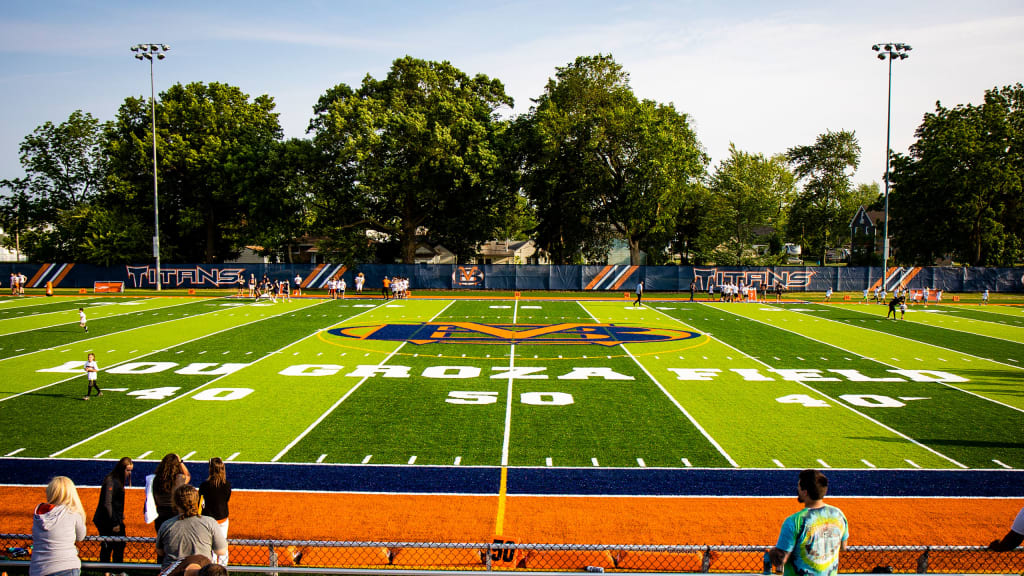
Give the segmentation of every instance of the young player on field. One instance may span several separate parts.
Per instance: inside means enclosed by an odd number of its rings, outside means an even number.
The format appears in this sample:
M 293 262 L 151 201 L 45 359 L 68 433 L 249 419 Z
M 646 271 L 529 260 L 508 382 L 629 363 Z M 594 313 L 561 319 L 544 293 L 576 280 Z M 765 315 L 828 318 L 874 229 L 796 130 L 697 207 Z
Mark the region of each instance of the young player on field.
M 95 388 L 98 396 L 102 396 L 102 392 L 98 386 L 97 376 L 98 374 L 98 365 L 95 359 L 95 353 L 88 353 L 87 360 L 84 365 L 84 369 L 87 374 L 88 382 L 87 394 L 83 398 L 83 400 L 89 400 L 93 389 Z
M 87 322 L 86 315 L 83 308 L 79 308 L 79 319 L 80 327 L 84 329 L 85 332 L 88 332 Z

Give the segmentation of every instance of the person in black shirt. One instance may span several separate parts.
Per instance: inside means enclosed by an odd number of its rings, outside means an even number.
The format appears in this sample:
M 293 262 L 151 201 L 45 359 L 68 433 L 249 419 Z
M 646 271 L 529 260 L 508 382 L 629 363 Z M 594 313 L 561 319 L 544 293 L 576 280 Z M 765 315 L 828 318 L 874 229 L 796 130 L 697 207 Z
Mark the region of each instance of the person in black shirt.
M 93 518 L 93 522 L 101 536 L 125 536 L 124 508 L 125 500 L 125 486 L 130 483 L 130 477 L 133 466 L 132 458 L 125 457 L 120 459 L 113 469 L 104 479 L 101 485 L 99 500 Z M 103 541 L 101 545 L 100 562 L 108 562 L 121 563 L 124 559 L 125 542 L 113 542 Z
M 214 457 L 209 460 L 209 477 L 201 483 L 199 491 L 203 504 L 202 515 L 211 517 L 217 521 L 220 530 L 226 541 L 229 524 L 229 512 L 228 505 L 231 495 L 231 484 L 226 478 L 226 471 L 223 459 Z M 228 556 L 226 552 L 223 556 L 218 556 L 215 560 L 220 564 L 226 566 L 228 561 Z

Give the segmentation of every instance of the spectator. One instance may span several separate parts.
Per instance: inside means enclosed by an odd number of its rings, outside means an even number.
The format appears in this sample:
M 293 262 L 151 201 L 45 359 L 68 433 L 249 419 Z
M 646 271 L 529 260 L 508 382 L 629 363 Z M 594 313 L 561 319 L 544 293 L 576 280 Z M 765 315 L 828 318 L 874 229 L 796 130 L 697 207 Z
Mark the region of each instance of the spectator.
M 75 542 L 84 540 L 86 533 L 84 509 L 74 484 L 68 477 L 59 476 L 52 479 L 46 487 L 47 502 L 39 504 L 34 511 L 32 531 L 33 549 L 29 569 L 29 576 L 78 576 L 81 571 L 81 564 Z
M 217 564 L 211 563 L 210 559 L 202 555 L 193 555 L 171 564 L 168 568 L 161 571 L 158 576 L 227 576 L 228 572 L 224 567 Z
M 209 462 L 209 477 L 200 484 L 199 491 L 203 504 L 202 515 L 212 517 L 217 523 L 220 532 L 226 542 L 229 528 L 229 510 L 228 505 L 232 490 L 230 482 L 226 478 L 226 471 L 223 459 L 214 457 Z M 215 559 L 217 563 L 226 566 L 228 562 L 228 556 L 226 552 L 223 556 L 219 556 Z
M 999 552 L 1012 550 L 1024 542 L 1024 508 L 1022 508 L 1014 520 L 1008 533 L 1001 540 L 995 540 L 989 545 L 989 549 L 995 551 Z
M 93 517 L 93 522 L 101 536 L 125 536 L 124 508 L 125 500 L 125 486 L 129 484 L 134 462 L 128 456 L 120 459 L 113 469 L 104 479 L 101 485 L 98 504 Z M 124 559 L 125 542 L 113 542 L 103 541 L 101 545 L 100 562 L 122 563 Z
M 174 493 L 174 503 L 179 515 L 166 521 L 161 527 L 156 540 L 156 552 L 158 557 L 162 557 L 162 569 L 166 569 L 173 563 L 192 555 L 200 554 L 212 560 L 216 556 L 227 555 L 227 543 L 220 530 L 216 521 L 209 517 L 201 515 L 198 489 L 187 484 L 177 488 Z
M 176 515 L 173 497 L 175 490 L 181 486 L 189 483 L 191 479 L 189 471 L 178 455 L 174 453 L 168 453 L 161 461 L 156 470 L 153 485 L 153 493 L 158 515 L 155 521 L 155 529 L 158 534 L 163 523 Z
M 784 569 L 785 576 L 835 576 L 838 569 L 839 551 L 845 548 L 849 534 L 847 520 L 838 508 L 824 504 L 823 499 L 827 493 L 828 481 L 824 474 L 814 469 L 806 469 L 799 474 L 798 487 L 798 501 L 804 505 L 804 509 L 786 518 L 782 526 L 777 545 L 768 551 L 771 562 L 776 569 Z

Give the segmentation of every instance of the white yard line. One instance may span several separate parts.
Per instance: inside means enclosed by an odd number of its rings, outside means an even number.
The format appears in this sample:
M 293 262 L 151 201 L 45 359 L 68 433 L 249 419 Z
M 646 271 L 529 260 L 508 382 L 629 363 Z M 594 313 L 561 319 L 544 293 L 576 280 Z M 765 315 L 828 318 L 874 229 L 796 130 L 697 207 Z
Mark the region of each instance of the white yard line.
M 502 450 L 501 457 L 501 466 L 508 466 L 509 462 L 509 458 L 511 427 L 513 384 L 514 379 L 511 375 L 514 371 L 515 349 L 515 344 L 511 344 L 509 358 L 510 376 L 508 380 L 506 395 L 506 403 Z M 513 314 L 513 324 L 517 323 L 518 301 L 516 299 Z
M 272 458 L 270 462 L 276 462 L 286 455 L 289 451 L 311 432 L 339 406 L 369 379 L 371 376 L 365 376 L 355 385 L 325 411 L 301 433 Z M 403 342 L 384 358 L 376 367 L 384 366 L 407 342 Z M 456 300 L 452 300 L 433 317 L 428 321 L 432 321 L 439 316 L 453 304 Z M 350 320 L 368 312 L 375 310 L 384 305 L 387 301 L 374 307 L 359 315 L 353 316 Z
M 61 454 L 77 447 L 145 416 L 183 398 L 189 397 L 213 383 L 232 374 L 228 373 L 219 376 L 187 392 L 155 406 L 132 417 L 67 447 L 50 455 L 50 457 L 57 457 Z M 200 337 L 168 347 L 174 347 L 217 334 L 229 330 L 278 316 L 295 312 L 291 310 L 267 317 L 265 316 L 258 319 Z M 270 357 L 295 344 L 293 342 L 256 360 L 253 364 Z M 320 305 L 325 301 L 311 304 L 310 308 Z
M 679 402 L 647 369 L 624 345 L 620 345 L 622 349 L 634 362 L 662 392 L 684 415 L 691 423 L 719 452 L 733 467 L 739 467 L 739 465 L 725 450 L 683 406 Z M 577 304 L 586 311 L 594 321 L 599 323 L 598 319 L 581 302 L 577 301 Z M 665 315 L 662 311 L 657 313 Z
M 939 381 L 939 383 L 947 387 L 983 400 L 994 403 L 1019 412 L 1024 412 L 1024 409 L 1019 408 L 979 394 L 961 388 L 946 382 Z M 974 358 L 989 361 L 1003 366 L 1007 366 L 1020 369 L 1022 367 L 1002 363 L 995 360 L 984 358 L 970 354 L 953 350 L 932 344 L 884 332 L 880 332 L 890 336 L 903 339 L 923 345 L 930 346 L 948 351 L 966 354 Z M 813 341 L 838 349 L 843 350 L 852 354 L 857 354 L 854 351 L 843 348 L 831 343 L 825 342 L 803 334 L 786 330 L 790 332 Z M 878 333 L 879 331 L 868 329 L 837 321 L 832 319 L 824 318 L 825 320 L 842 325 Z M 867 359 L 899 370 L 899 366 L 887 363 L 877 359 L 869 358 L 865 358 Z M 737 315 L 744 318 L 770 326 L 772 325 L 748 317 Z M 799 314 L 807 314 L 802 312 L 793 312 Z M 894 361 L 899 359 L 892 358 Z
M 212 333 L 207 333 L 192 339 L 172 344 L 161 349 L 151 351 L 102 368 L 100 372 L 105 372 L 112 368 L 136 361 L 156 353 L 163 352 L 175 347 L 190 343 L 208 337 L 256 322 L 266 319 L 273 318 L 282 314 L 265 317 L 229 327 Z M 78 374 L 65 379 L 54 382 L 9 396 L 0 398 L 0 402 L 2 402 L 76 379 L 83 377 L 85 373 L 83 370 L 82 374 Z M 132 330 L 151 327 L 187 319 L 193 319 L 203 315 L 198 314 L 187 318 L 182 318 L 167 320 L 128 330 L 125 332 Z M 215 310 L 208 313 L 209 314 L 219 312 L 219 310 Z M 319 305 L 314 303 L 312 306 Z
M 97 334 L 91 337 L 76 341 L 62 344 L 61 346 L 74 345 L 100 338 L 121 334 L 135 330 L 187 318 L 192 318 L 204 315 L 218 312 L 223 310 L 211 310 L 211 311 L 191 316 L 168 320 L 154 324 L 148 324 L 111 333 Z M 0 335 L 3 336 L 24 332 L 28 332 L 64 325 L 77 325 L 78 322 L 76 318 L 74 321 L 64 322 L 54 325 Z M 52 350 L 52 348 L 45 348 L 28 352 L 23 354 L 0 358 L 0 362 L 18 358 L 47 350 Z M 165 309 L 195 303 L 193 302 L 185 302 L 161 308 Z M 105 318 L 113 317 L 119 315 L 114 315 Z M 133 311 L 129 313 L 134 313 L 139 311 Z
M 814 388 L 802 381 L 794 381 L 806 388 L 846 409 L 920 447 L 962 468 L 969 468 L 963 464 L 929 447 L 881 422 Z M 736 348 L 714 337 L 709 335 L 713 339 L 764 366 L 771 369 L 771 365 Z M 745 319 L 804 337 L 804 335 L 754 319 L 739 315 L 720 308 L 714 310 L 721 310 Z M 685 326 L 689 326 L 680 320 L 672 318 Z M 835 347 L 831 344 L 818 341 L 820 343 Z

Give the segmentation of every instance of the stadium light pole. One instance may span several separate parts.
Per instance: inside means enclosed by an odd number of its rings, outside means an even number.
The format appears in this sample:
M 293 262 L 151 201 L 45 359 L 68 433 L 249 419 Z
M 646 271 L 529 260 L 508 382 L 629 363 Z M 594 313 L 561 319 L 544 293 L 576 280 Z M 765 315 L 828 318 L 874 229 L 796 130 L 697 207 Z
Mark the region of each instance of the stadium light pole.
M 890 164 L 891 152 L 890 140 L 891 134 L 891 98 L 892 76 L 892 60 L 903 60 L 909 57 L 908 52 L 913 49 L 909 44 L 888 42 L 872 45 L 872 50 L 876 52 L 878 60 L 888 60 L 888 86 L 887 109 L 887 129 L 886 152 L 884 225 L 883 240 L 883 255 L 882 290 L 886 290 L 887 270 L 887 265 L 889 257 L 889 235 L 888 231 L 889 217 Z
M 165 44 L 138 44 L 130 48 L 136 59 L 141 61 L 148 60 L 150 64 L 151 86 L 151 111 L 153 155 L 153 179 L 154 201 L 154 223 L 155 227 L 153 241 L 153 251 L 156 262 L 156 291 L 162 291 L 159 232 L 158 187 L 157 160 L 157 150 L 155 116 L 155 87 L 153 61 L 164 59 L 170 47 Z

